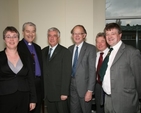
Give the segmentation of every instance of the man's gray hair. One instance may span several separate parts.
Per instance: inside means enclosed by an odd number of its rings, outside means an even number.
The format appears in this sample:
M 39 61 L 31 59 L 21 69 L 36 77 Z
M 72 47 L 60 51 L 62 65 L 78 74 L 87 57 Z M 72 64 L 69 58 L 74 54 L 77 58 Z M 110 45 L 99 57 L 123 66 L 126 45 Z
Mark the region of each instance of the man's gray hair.
M 58 37 L 60 37 L 60 32 L 57 28 L 53 27 L 51 28 L 49 28 L 47 32 L 49 33 L 51 31 L 56 31 L 58 33 Z
M 35 29 L 36 32 L 36 25 L 33 23 L 31 22 L 27 22 L 23 24 L 22 31 L 24 31 L 26 26 L 26 25 L 33 26 Z

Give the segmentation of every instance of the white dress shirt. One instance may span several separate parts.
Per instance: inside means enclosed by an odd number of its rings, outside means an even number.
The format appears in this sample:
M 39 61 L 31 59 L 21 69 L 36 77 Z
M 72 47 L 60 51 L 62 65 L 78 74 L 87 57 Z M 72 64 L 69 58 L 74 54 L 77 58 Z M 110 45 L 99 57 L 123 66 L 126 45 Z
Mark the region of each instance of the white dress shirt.
M 54 51 L 58 45 L 57 43 L 54 47 L 49 46 L 49 51 L 51 47 L 52 49 L 50 55 L 50 59 L 51 57 L 52 56 Z
M 97 67 L 100 55 L 101 52 L 105 53 L 103 55 L 103 60 L 105 58 L 109 50 L 108 46 L 104 51 L 99 51 L 97 52 L 96 63 L 96 69 Z
M 97 52 L 96 61 L 96 68 L 97 70 L 98 60 L 99 62 L 100 53 L 103 52 L 104 53 L 103 56 L 103 61 L 106 56 L 109 50 L 108 46 L 104 51 L 99 51 Z
M 110 74 L 110 69 L 114 60 L 115 57 L 122 43 L 122 41 L 120 41 L 114 46 L 110 48 L 114 48 L 113 49 L 109 57 L 109 60 L 107 69 L 105 73 L 105 75 L 103 79 L 102 85 L 103 89 L 106 93 L 106 94 L 111 95 L 111 85 L 110 76 L 113 76 L 111 75 Z

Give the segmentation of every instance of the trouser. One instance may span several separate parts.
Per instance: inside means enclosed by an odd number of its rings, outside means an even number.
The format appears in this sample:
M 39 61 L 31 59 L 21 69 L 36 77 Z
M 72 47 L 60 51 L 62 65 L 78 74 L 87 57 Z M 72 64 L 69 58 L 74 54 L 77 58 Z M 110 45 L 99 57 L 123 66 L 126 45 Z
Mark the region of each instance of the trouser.
M 83 99 L 81 96 L 80 98 L 76 89 L 76 83 L 75 78 L 72 78 L 71 80 L 70 95 L 70 109 L 71 113 L 91 113 L 91 111 L 92 101 L 86 102 L 83 96 Z
M 29 92 L 16 91 L 16 92 L 12 94 L 4 95 L 0 96 L 0 113 L 28 113 L 29 111 Z

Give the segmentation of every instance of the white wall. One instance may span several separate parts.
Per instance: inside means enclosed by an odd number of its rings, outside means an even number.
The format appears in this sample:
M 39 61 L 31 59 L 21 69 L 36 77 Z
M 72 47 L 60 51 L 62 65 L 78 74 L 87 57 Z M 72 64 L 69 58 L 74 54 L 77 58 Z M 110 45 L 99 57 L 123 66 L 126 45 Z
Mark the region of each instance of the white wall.
M 105 9 L 106 5 L 106 0 L 94 0 L 93 12 L 94 16 L 93 20 L 94 22 L 93 26 L 94 26 L 93 32 L 94 34 L 94 39 L 95 37 L 96 36 L 98 32 L 103 32 L 103 30 L 105 26 L 105 17 L 106 7 Z
M 2 33 L 3 35 L 3 30 L 8 26 L 13 26 L 17 28 L 19 31 L 19 22 L 18 18 L 19 20 L 18 11 L 18 0 L 0 0 L 0 35 L 1 33 L 0 38 L 0 51 L 4 49 L 3 48 L 5 47 L 3 40 L 3 36 Z
M 82 24 L 86 29 L 88 34 L 86 38 L 88 43 L 95 44 L 95 37 L 98 32 L 103 31 L 103 29 L 105 25 L 105 0 L 0 0 L 0 16 L 1 14 L 0 18 L 0 27 L 1 37 L 2 37 L 2 32 L 7 25 L 12 25 L 16 27 L 20 32 L 22 39 L 22 25 L 26 22 L 30 21 L 36 24 L 37 28 L 37 34 L 36 43 L 40 45 L 42 48 L 46 46 L 47 46 L 47 30 L 51 27 L 57 27 L 61 32 L 61 44 L 67 47 L 71 45 L 72 44 L 70 31 L 74 26 L 78 24 Z M 0 39 L 0 51 L 4 47 L 2 38 L 1 38 Z
M 87 38 L 87 42 L 92 43 L 90 44 L 95 44 L 95 37 L 98 32 L 103 30 L 103 28 L 105 24 L 105 0 L 41 0 L 43 1 L 35 0 L 25 0 L 19 0 L 19 20 L 20 32 L 22 29 L 22 24 L 28 21 L 34 22 L 37 26 L 37 34 L 36 43 L 40 45 L 43 49 L 47 44 L 47 30 L 51 27 L 57 27 L 61 32 L 61 39 L 60 43 L 65 46 L 67 47 L 71 45 L 72 44 L 70 31 L 75 25 L 80 24 L 84 25 L 88 33 Z

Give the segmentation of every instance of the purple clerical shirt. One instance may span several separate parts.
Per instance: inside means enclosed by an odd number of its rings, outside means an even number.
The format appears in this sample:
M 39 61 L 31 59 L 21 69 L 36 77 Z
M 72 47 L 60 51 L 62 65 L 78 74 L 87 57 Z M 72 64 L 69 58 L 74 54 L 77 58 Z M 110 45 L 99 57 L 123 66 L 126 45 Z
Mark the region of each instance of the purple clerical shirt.
M 24 41 L 28 48 L 31 54 L 32 55 L 35 62 L 35 76 L 41 76 L 41 71 L 39 62 L 38 57 L 36 53 L 36 51 L 33 44 L 32 43 L 28 43 L 25 39 Z

